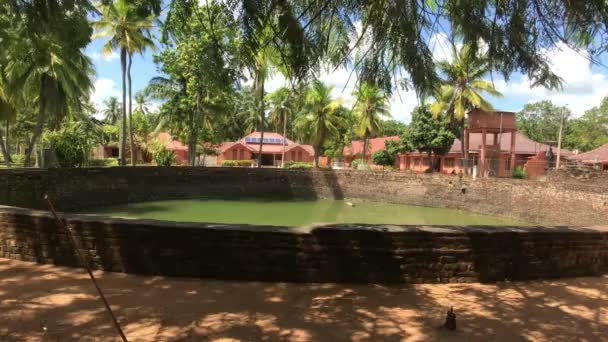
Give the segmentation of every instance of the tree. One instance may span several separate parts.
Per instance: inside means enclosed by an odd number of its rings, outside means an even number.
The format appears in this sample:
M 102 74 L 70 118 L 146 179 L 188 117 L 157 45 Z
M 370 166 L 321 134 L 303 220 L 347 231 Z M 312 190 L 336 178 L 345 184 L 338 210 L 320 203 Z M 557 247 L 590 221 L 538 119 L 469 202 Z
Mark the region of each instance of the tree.
M 429 107 L 435 117 L 443 115 L 450 121 L 452 129 L 457 132 L 461 142 L 461 153 L 464 160 L 464 130 L 466 113 L 472 109 L 479 108 L 485 111 L 494 111 L 493 106 L 480 93 L 486 93 L 496 97 L 502 95 L 496 90 L 492 82 L 484 80 L 483 77 L 490 72 L 490 58 L 476 50 L 474 44 L 466 43 L 458 51 L 453 44 L 452 48 L 453 58 L 451 62 L 441 60 L 438 65 L 440 71 L 446 78 L 440 82 L 439 90 L 434 94 L 435 102 Z
M 94 73 L 92 63 L 81 49 L 88 43 L 90 35 L 90 29 L 83 12 L 77 9 L 70 10 L 64 7 L 63 12 L 49 24 L 54 28 L 44 32 L 40 32 L 36 35 L 25 31 L 26 25 L 16 29 L 17 35 L 22 38 L 10 46 L 11 56 L 5 67 L 9 96 L 15 101 L 27 107 L 27 102 L 36 102 L 38 112 L 35 127 L 26 152 L 24 166 L 31 166 L 31 155 L 47 121 L 53 127 L 57 127 L 65 115 L 69 115 L 76 109 L 80 108 L 87 98 L 92 87 L 91 77 Z
M 122 78 L 122 127 L 120 147 L 120 165 L 126 166 L 126 157 L 124 153 L 126 149 L 127 115 L 127 110 L 126 106 L 127 102 L 127 74 L 129 79 L 129 85 L 131 80 L 130 72 L 132 61 L 131 57 L 134 52 L 140 52 L 146 49 L 146 47 L 154 45 L 150 37 L 149 31 L 152 27 L 153 16 L 142 17 L 137 7 L 125 0 L 116 0 L 108 4 L 101 3 L 98 9 L 102 16 L 100 20 L 94 22 L 93 24 L 97 31 L 93 38 L 109 38 L 103 48 L 104 54 L 109 54 L 116 49 L 120 50 L 120 54 Z M 135 165 L 135 149 L 132 131 L 130 128 L 131 156 L 132 165 Z M 129 114 L 131 114 L 131 92 L 129 87 Z
M 136 108 L 135 110 L 145 116 L 149 113 L 148 103 L 148 99 L 145 93 L 141 91 L 137 93 L 136 92 L 135 97 Z
M 343 113 L 345 109 L 339 100 L 332 100 L 331 95 L 332 87 L 328 87 L 319 81 L 314 81 L 307 92 L 302 114 L 296 120 L 295 125 L 297 130 L 301 133 L 305 140 L 313 145 L 315 152 L 314 166 L 318 168 L 319 158 L 324 152 L 324 145 L 327 139 L 334 137 L 339 133 L 339 129 L 343 124 Z
M 233 109 L 232 99 L 241 70 L 241 64 L 238 58 L 238 45 L 235 26 L 231 24 L 232 18 L 224 4 L 215 3 L 203 6 L 198 5 L 191 7 L 183 2 L 183 10 L 192 11 L 192 15 L 185 17 L 186 22 L 175 22 L 171 20 L 165 25 L 171 24 L 170 28 L 164 27 L 172 33 L 166 39 L 167 48 L 155 56 L 155 62 L 160 65 L 160 70 L 168 77 L 156 77 L 151 82 L 147 92 L 154 97 L 167 100 L 162 106 L 159 116 L 161 124 L 168 128 L 188 145 L 189 164 L 194 166 L 197 153 L 197 144 L 199 140 L 208 141 L 217 136 L 214 131 L 222 121 L 221 115 Z
M 445 155 L 449 150 L 456 138 L 449 126 L 449 120 L 441 114 L 436 119 L 427 106 L 425 106 L 415 108 L 412 114 L 412 121 L 409 127 L 408 138 L 412 146 L 418 151 L 427 153 L 429 160 L 433 162 L 432 154 L 436 157 Z M 433 171 L 436 163 L 432 162 L 430 170 Z
M 408 126 L 404 123 L 396 120 L 384 120 L 386 121 L 382 121 L 382 130 L 380 134 L 382 136 L 399 136 L 403 134 L 407 127 Z
M 367 156 L 368 141 L 370 137 L 380 134 L 382 130 L 382 121 L 381 117 L 390 117 L 387 98 L 378 87 L 368 83 L 364 83 L 353 94 L 357 99 L 353 109 L 357 121 L 356 126 L 356 133 L 364 139 L 363 158 L 365 160 Z
M 601 102 L 600 106 L 587 110 L 581 117 L 571 120 L 566 128 L 564 140 L 564 145 L 566 148 L 575 149 L 585 152 L 596 148 L 608 143 L 608 97 L 605 97 Z
M 121 104 L 116 97 L 112 96 L 108 98 L 103 102 L 104 107 L 101 112 L 104 116 L 104 121 L 109 124 L 113 125 L 120 120 L 121 109 L 120 111 Z
M 541 142 L 557 142 L 561 119 L 563 114 L 569 111 L 566 107 L 560 107 L 556 106 L 549 100 L 539 102 L 526 104 L 522 110 L 516 114 L 518 129 L 534 141 Z

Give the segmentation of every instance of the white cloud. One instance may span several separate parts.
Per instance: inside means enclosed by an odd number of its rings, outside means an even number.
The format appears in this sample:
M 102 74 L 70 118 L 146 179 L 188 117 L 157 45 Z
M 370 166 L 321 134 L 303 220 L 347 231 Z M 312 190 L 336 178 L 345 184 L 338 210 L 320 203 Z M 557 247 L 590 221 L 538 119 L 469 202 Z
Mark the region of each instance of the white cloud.
M 104 54 L 97 52 L 93 52 L 93 53 L 89 55 L 94 61 L 97 61 L 102 60 L 108 62 L 115 60 L 117 60 L 119 57 L 118 53 L 117 53 L 113 51 L 109 54 Z
M 587 52 L 583 50 L 578 52 L 571 49 L 565 45 L 560 43 L 555 49 L 544 51 L 551 65 L 552 71 L 562 78 L 564 83 L 562 90 L 551 90 L 541 87 L 532 87 L 530 81 L 526 75 L 517 80 L 507 83 L 502 80 L 496 81 L 496 85 L 506 98 L 523 98 L 526 103 L 548 100 L 559 106 L 567 105 L 575 116 L 580 116 L 588 109 L 599 104 L 608 93 L 608 78 L 603 74 L 593 71 L 591 63 L 587 58 Z

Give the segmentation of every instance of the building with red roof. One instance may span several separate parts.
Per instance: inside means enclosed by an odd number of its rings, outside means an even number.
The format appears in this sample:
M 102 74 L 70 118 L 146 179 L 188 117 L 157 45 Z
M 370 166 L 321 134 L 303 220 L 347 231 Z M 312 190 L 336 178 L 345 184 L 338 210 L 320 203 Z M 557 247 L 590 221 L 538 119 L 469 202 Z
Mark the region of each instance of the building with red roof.
M 315 154 L 313 146 L 305 144 L 300 144 L 290 140 L 277 133 L 271 132 L 264 132 L 262 148 L 262 165 L 269 166 L 280 166 L 282 163 L 282 156 L 285 155 L 285 161 L 312 162 Z M 221 166 L 225 160 L 248 160 L 253 161 L 257 160 L 259 152 L 261 136 L 261 132 L 254 132 L 239 140 L 232 142 L 223 142 L 219 148 L 219 155 L 217 159 L 218 166 Z
M 571 160 L 587 165 L 595 166 L 604 171 L 608 171 L 608 143 L 593 150 L 586 152 L 568 156 L 566 158 L 569 160 Z
M 557 149 L 543 143 L 535 142 L 516 129 L 515 113 L 509 112 L 484 112 L 480 110 L 473 110 L 468 115 L 468 125 L 465 131 L 465 159 L 462 158 L 462 144 L 460 140 L 456 139 L 447 154 L 436 159 L 435 166 L 437 171 L 448 174 L 465 173 L 465 166 L 478 169 L 480 175 L 488 176 L 509 177 L 514 167 L 521 167 L 532 177 L 543 175 L 548 166 L 547 154 L 550 150 L 554 157 L 557 153 Z M 400 170 L 411 170 L 415 172 L 427 172 L 431 166 L 431 161 L 427 153 L 415 152 L 399 154 L 396 162 Z M 574 154 L 570 151 L 561 148 L 560 155 L 565 158 Z

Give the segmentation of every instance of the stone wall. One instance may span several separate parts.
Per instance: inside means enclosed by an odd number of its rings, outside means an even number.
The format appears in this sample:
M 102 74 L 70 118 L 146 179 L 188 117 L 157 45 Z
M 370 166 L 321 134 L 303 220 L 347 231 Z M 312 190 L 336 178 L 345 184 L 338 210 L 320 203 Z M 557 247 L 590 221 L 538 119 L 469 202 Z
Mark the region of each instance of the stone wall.
M 60 169 L 38 170 L 0 170 L 0 204 L 38 209 L 47 209 L 42 195 L 48 193 L 59 209 L 67 210 L 111 204 L 160 199 L 178 199 L 192 197 L 227 198 L 257 197 L 296 198 L 354 198 L 435 207 L 457 208 L 479 213 L 517 218 L 529 223 L 558 224 L 582 226 L 608 224 L 608 178 L 586 183 L 562 178 L 539 180 L 479 179 L 461 178 L 457 176 L 418 174 L 403 172 L 383 172 L 355 171 L 258 169 L 246 168 L 129 167 L 123 168 Z
M 0 206 L 0 257 L 68 266 L 80 266 L 73 247 L 80 249 L 93 268 L 110 271 L 157 275 L 202 277 L 222 279 L 309 282 L 453 282 L 515 280 L 594 275 L 608 271 L 608 229 L 543 228 L 445 227 L 358 225 L 336 225 L 320 227 L 298 228 L 232 225 L 185 224 L 145 220 L 102 219 L 80 215 L 65 215 L 65 222 L 75 233 L 77 244 L 72 245 L 66 230 L 46 212 Z

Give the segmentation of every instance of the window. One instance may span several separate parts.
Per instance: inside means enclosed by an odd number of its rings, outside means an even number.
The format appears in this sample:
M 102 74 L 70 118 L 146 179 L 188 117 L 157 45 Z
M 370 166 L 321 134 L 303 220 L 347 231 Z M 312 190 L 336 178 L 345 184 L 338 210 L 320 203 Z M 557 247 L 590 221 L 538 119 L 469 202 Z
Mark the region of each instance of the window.
M 232 160 L 236 160 L 237 158 L 237 151 L 238 150 L 234 149 L 232 151 Z
M 420 160 L 419 158 L 415 158 L 414 161 L 414 166 L 419 166 L 420 164 Z
M 447 167 L 453 167 L 455 166 L 455 162 L 454 158 L 445 158 L 444 161 L 444 166 Z

